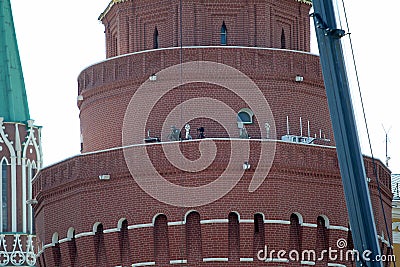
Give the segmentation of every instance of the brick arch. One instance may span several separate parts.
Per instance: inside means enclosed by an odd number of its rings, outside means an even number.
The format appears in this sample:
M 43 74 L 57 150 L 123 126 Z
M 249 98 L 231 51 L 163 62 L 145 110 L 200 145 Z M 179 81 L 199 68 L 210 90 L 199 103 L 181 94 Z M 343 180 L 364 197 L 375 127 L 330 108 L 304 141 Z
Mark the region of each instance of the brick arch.
M 52 245 L 56 245 L 54 244 L 58 243 L 59 239 L 59 235 L 58 232 L 54 232 L 52 236 Z
M 301 213 L 297 212 L 293 212 L 290 216 L 291 217 L 292 215 L 296 215 L 299 221 L 299 224 L 302 225 L 303 225 L 304 219 L 303 220 L 303 215 Z
M 68 227 L 67 234 L 67 239 L 70 240 L 75 237 L 75 231 L 74 227 L 70 227 L 69 229 Z
M 102 228 L 103 226 L 101 222 L 97 222 L 95 223 L 94 223 L 92 228 L 92 232 L 94 235 L 97 231 L 99 226 L 101 225 Z
M 317 217 L 320 217 L 324 219 L 325 227 L 328 228 L 329 228 L 330 224 L 329 218 L 325 215 L 321 214 Z
M 126 218 L 122 218 L 118 220 L 117 226 L 118 230 L 121 230 L 122 224 L 126 221 L 128 220 Z
M 200 213 L 196 210 L 190 210 L 186 212 L 183 219 L 184 223 L 185 225 L 187 221 L 187 217 L 192 213 Z

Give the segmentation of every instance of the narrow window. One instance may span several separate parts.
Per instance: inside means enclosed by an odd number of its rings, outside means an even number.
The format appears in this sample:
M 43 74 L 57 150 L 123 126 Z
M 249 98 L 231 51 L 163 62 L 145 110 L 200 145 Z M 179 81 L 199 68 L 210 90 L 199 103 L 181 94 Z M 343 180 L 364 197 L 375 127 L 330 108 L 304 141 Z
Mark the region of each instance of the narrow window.
M 258 251 L 263 250 L 265 245 L 265 234 L 264 223 L 264 219 L 262 214 L 258 213 L 254 215 L 254 226 L 253 245 L 253 251 L 254 257 L 256 260 Z
M 43 267 L 46 267 L 45 253 L 42 253 L 40 257 L 42 264 Z
M 72 230 L 72 237 L 70 237 L 70 241 L 68 243 L 68 247 L 70 258 L 71 263 L 71 267 L 73 267 L 77 266 L 77 248 L 75 238 L 75 230 Z
M 349 225 L 349 229 L 347 237 L 347 249 L 351 250 L 354 249 L 354 245 L 352 236 L 352 232 L 350 228 L 350 227 Z
M 192 212 L 187 215 L 186 220 L 186 230 L 185 228 L 186 236 L 186 240 L 187 260 L 189 265 L 202 262 L 202 239 L 201 235 L 200 214 L 197 212 Z
M 54 263 L 56 267 L 60 267 L 61 265 L 61 251 L 59 243 L 57 242 L 53 247 L 52 249 L 53 253 L 53 257 Z
M 127 266 L 130 265 L 131 256 L 130 255 L 130 247 L 128 231 L 128 222 L 126 219 L 122 222 L 121 227 L 119 234 L 120 246 L 120 251 L 121 261 L 123 266 Z
M 112 50 L 113 55 L 111 56 L 117 56 L 118 54 L 118 41 L 117 37 L 112 36 L 113 44 L 113 52 Z
M 157 27 L 156 26 L 153 34 L 153 47 L 154 49 L 158 49 L 159 47 L 159 35 Z
M 30 227 L 31 225 L 31 233 L 34 234 L 36 233 L 35 222 L 34 217 L 35 211 L 31 204 L 30 206 L 31 218 L 31 222 Z M 34 178 L 38 170 L 36 166 L 33 166 L 32 173 L 32 179 Z M 31 198 L 33 198 L 32 193 L 32 180 L 29 185 L 30 187 Z
M 381 248 L 380 252 L 381 250 L 381 255 L 384 255 L 385 251 L 386 245 L 383 241 L 383 240 L 379 243 L 381 243 Z
M 221 27 L 221 45 L 227 45 L 227 28 L 225 24 L 225 23 L 224 21 Z
M 286 39 L 284 29 L 282 29 L 281 34 L 281 49 L 286 49 Z
M 101 224 L 100 223 L 97 227 L 94 238 L 95 251 L 96 259 L 96 266 L 105 266 L 103 267 L 109 266 L 107 262 L 107 257 L 104 240 L 103 225 Z
M 293 213 L 290 217 L 290 221 L 289 246 L 290 250 L 295 250 L 299 252 L 301 251 L 301 230 L 300 223 L 298 215 L 297 215 Z
M 37 258 L 37 262 L 36 262 L 38 265 L 38 267 L 45 267 L 42 263 L 42 258 L 44 253 L 41 253 L 43 254 L 38 257 Z
M 238 213 L 232 212 L 228 215 L 228 243 L 229 257 L 229 261 L 239 261 L 240 259 L 240 233 L 239 218 L 237 214 Z
M 32 188 L 32 180 L 34 177 L 36 173 L 37 169 L 35 162 L 33 161 L 32 163 L 28 162 L 27 167 L 27 180 L 26 185 L 27 199 L 29 200 L 33 199 Z M 35 232 L 33 214 L 34 214 L 32 205 L 28 205 L 27 208 L 27 228 L 29 232 L 29 233 L 34 234 Z
M 1 165 L 1 212 L 2 228 L 2 232 L 6 232 L 9 230 L 8 227 L 8 169 L 7 162 L 4 160 Z
M 348 251 L 352 251 L 354 249 L 353 236 L 350 228 L 350 224 L 348 227 L 349 227 L 349 231 L 347 231 L 347 245 L 346 250 Z M 349 255 L 348 258 L 350 262 L 354 262 L 356 256 L 355 254 L 352 258 L 352 255 Z M 354 264 L 350 265 L 353 266 L 353 265 Z
M 392 256 L 390 255 L 393 255 L 393 251 L 392 251 L 391 247 L 387 246 L 386 249 L 386 259 L 387 259 L 384 264 L 384 267 L 388 267 L 391 266 L 390 261 L 390 260 Z
M 61 249 L 60 249 L 58 233 L 53 233 L 52 240 L 53 247 L 52 248 L 52 252 L 54 264 L 57 267 L 61 266 Z
M 316 243 L 317 255 L 321 255 L 321 251 L 326 250 L 328 250 L 328 245 L 329 247 L 328 240 L 328 233 L 326 224 L 326 220 L 321 216 L 318 216 L 317 221 L 317 230 Z M 325 256 L 324 261 L 327 261 L 327 259 Z
M 162 214 L 160 214 L 155 218 L 154 225 L 154 249 L 156 265 L 165 266 L 163 265 L 167 265 L 170 263 L 169 254 L 169 249 L 168 226 L 168 221 L 166 216 Z

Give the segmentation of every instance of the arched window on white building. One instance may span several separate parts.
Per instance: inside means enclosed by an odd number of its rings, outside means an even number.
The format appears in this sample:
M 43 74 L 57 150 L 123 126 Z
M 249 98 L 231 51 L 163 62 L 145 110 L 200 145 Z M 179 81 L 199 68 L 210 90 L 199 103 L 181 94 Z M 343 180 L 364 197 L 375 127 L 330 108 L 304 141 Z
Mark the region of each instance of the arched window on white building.
M 1 223 L 0 228 L 0 232 L 5 232 L 9 231 L 9 227 L 8 204 L 8 199 L 9 187 L 8 189 L 9 181 L 9 169 L 7 160 L 4 157 L 0 162 L 0 185 L 1 197 L 0 202 L 1 210 L 0 215 Z

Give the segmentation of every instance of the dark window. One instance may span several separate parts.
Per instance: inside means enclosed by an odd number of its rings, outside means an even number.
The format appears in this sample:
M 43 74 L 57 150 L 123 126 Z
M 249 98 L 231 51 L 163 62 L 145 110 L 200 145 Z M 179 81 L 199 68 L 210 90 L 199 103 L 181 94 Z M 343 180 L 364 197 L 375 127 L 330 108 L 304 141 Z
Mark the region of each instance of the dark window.
M 262 214 L 258 213 L 254 215 L 254 227 L 253 246 L 253 250 L 254 258 L 257 258 L 257 255 L 259 250 L 263 250 L 265 245 L 265 236 L 264 223 L 264 219 Z
M 301 230 L 300 223 L 298 215 L 297 215 L 293 213 L 290 217 L 290 230 L 289 237 L 290 241 L 289 244 L 289 248 L 292 250 L 300 251 L 301 249 Z
M 75 238 L 75 230 L 73 230 L 72 236 L 69 242 L 68 243 L 68 248 L 70 256 L 71 266 L 71 267 L 75 267 L 77 263 L 77 248 Z
M 286 49 L 286 39 L 284 30 L 282 28 L 281 35 L 281 49 Z
M 1 183 L 2 187 L 1 193 L 2 205 L 1 209 L 2 215 L 2 224 L 3 232 L 7 232 L 9 230 L 8 227 L 8 167 L 6 161 L 3 161 L 2 166 L 1 164 L 2 179 Z
M 384 266 L 384 267 L 388 267 L 391 266 L 390 261 L 390 260 L 392 256 L 390 255 L 393 255 L 393 252 L 391 247 L 387 246 L 386 249 L 386 259 L 389 259 L 385 261 Z M 384 253 L 383 251 L 382 254 Z
M 155 218 L 154 225 L 154 249 L 156 265 L 162 266 L 169 265 L 170 261 L 169 257 L 169 249 L 168 226 L 168 221 L 166 216 L 162 214 L 160 214 Z
M 155 49 L 159 48 L 159 35 L 157 27 L 156 27 L 154 31 L 153 38 L 153 48 Z
M 321 255 L 321 252 L 324 250 L 328 250 L 329 243 L 328 245 L 329 240 L 327 226 L 326 220 L 321 216 L 318 216 L 317 221 L 317 232 L 316 241 L 317 255 Z M 327 261 L 327 257 L 324 257 L 323 261 L 325 262 Z
M 104 238 L 104 233 L 103 231 L 104 229 L 102 224 L 98 224 L 94 237 L 95 252 L 96 258 L 96 266 L 101 267 L 99 266 L 104 267 L 109 266 L 107 261 L 107 257 Z
M 229 257 L 229 261 L 240 261 L 240 234 L 239 219 L 238 215 L 234 212 L 231 212 L 228 217 L 228 241 Z
M 122 222 L 120 232 L 119 231 L 120 248 L 120 254 L 121 258 L 122 266 L 126 266 L 130 265 L 131 256 L 130 251 L 130 246 L 128 230 L 128 222 L 126 219 Z
M 225 23 L 224 21 L 221 27 L 221 45 L 227 45 L 227 28 L 225 24 Z
M 354 249 L 354 245 L 352 236 L 352 232 L 350 228 L 350 225 L 348 225 L 349 230 L 347 234 L 347 248 L 346 246 L 347 251 L 350 251 Z M 354 262 L 356 255 L 354 255 L 354 259 L 350 254 L 349 258 L 349 261 Z M 353 264 L 350 266 L 354 266 Z
M 251 110 L 247 108 L 242 108 L 238 113 L 238 121 L 239 121 L 245 124 L 252 124 L 253 122 L 253 115 L 254 115 L 252 111 Z
M 244 123 L 251 123 L 251 118 L 249 114 L 245 112 L 240 112 L 238 115 L 238 116 L 241 122 L 242 121 Z
M 61 249 L 59 244 L 58 242 L 52 247 L 53 257 L 54 263 L 56 267 L 62 266 L 61 265 Z
M 187 260 L 189 265 L 197 263 L 201 263 L 203 259 L 202 256 L 202 242 L 201 231 L 200 218 L 200 214 L 196 212 L 192 212 L 187 215 L 186 220 L 186 240 Z
M 112 53 L 113 53 L 112 56 L 117 56 L 118 54 L 118 41 L 117 37 L 112 36 L 114 37 L 112 37 L 113 42 L 113 46 L 112 50 L 113 48 Z

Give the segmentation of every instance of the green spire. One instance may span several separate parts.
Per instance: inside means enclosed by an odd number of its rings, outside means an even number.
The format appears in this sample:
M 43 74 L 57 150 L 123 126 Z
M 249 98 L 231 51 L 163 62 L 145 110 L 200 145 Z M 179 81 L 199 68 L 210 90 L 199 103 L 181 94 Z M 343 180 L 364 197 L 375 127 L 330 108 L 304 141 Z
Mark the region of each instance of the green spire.
M 26 123 L 30 118 L 25 86 L 18 48 L 11 8 L 10 0 L 0 0 L 0 117 L 4 117 L 4 122 L 21 122 Z

